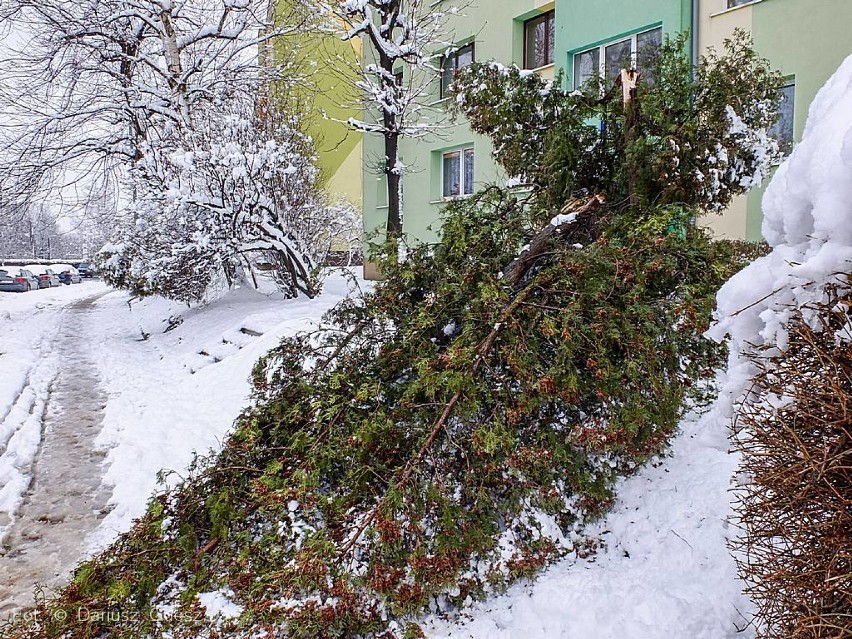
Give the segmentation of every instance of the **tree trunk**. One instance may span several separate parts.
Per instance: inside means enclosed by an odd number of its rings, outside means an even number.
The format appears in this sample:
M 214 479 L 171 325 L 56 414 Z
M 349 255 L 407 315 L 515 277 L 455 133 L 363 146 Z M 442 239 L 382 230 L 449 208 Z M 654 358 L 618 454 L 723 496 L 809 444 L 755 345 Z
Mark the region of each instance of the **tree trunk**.
M 385 151 L 385 164 L 384 171 L 387 179 L 388 201 L 387 239 L 399 239 L 402 235 L 401 186 L 402 174 L 398 167 L 399 153 L 398 115 L 385 109 L 383 115 Z M 386 91 L 395 93 L 399 90 L 393 70 L 394 61 L 388 57 L 384 53 L 380 53 L 380 64 L 384 73 L 382 82 Z
M 401 196 L 401 187 L 402 177 L 400 172 L 397 168 L 398 158 L 398 134 L 386 134 L 385 139 L 386 164 L 385 173 L 387 179 L 388 197 L 388 209 L 387 232 L 388 239 L 399 239 L 402 235 Z

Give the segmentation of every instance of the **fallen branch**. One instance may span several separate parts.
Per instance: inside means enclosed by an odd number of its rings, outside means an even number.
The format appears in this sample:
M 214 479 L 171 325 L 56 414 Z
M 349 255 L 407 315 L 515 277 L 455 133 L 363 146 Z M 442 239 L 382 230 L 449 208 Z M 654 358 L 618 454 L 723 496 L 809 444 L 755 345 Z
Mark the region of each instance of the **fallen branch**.
M 530 243 L 529 248 L 511 262 L 503 271 L 503 278 L 510 283 L 513 287 L 517 287 L 521 280 L 535 262 L 547 249 L 555 237 L 565 236 L 575 228 L 583 228 L 579 225 L 589 218 L 603 206 L 605 200 L 601 194 L 586 198 L 575 198 L 565 205 L 557 217 L 534 236 Z M 561 218 L 565 219 L 561 222 L 557 221 Z
M 504 271 L 504 277 L 514 288 L 518 285 L 540 255 L 544 252 L 554 237 L 564 235 L 579 218 L 589 216 L 600 208 L 604 201 L 601 195 L 588 198 L 571 200 L 561 211 L 561 217 L 566 217 L 566 221 L 558 224 L 550 223 L 536 235 L 530 244 L 530 249 L 521 256 L 512 261 Z M 394 485 L 396 489 L 401 489 L 409 481 L 417 466 L 434 443 L 438 435 L 447 423 L 462 395 L 463 391 L 459 388 L 445 404 L 440 415 L 434 423 L 427 438 L 418 450 L 415 456 L 408 461 Z M 470 370 L 471 375 L 475 375 L 492 349 L 501 330 L 516 309 L 524 303 L 526 299 L 539 284 L 528 286 L 515 296 L 503 308 L 497 321 L 487 336 L 478 344 L 476 356 Z M 340 557 L 345 556 L 354 546 L 387 502 L 387 492 L 364 518 L 354 533 L 338 553 Z

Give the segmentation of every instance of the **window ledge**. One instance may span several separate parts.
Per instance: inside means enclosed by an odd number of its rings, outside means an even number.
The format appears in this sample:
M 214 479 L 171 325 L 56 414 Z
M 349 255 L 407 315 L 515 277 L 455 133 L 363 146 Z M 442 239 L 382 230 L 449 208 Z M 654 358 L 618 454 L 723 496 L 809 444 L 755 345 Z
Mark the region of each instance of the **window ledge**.
M 454 201 L 467 199 L 473 196 L 475 194 L 466 194 L 464 195 L 452 196 L 430 201 L 429 203 L 432 205 L 443 204 Z
M 536 73 L 540 73 L 547 70 L 552 70 L 556 66 L 554 62 L 538 67 L 530 69 L 521 69 L 527 71 L 532 71 Z
M 752 1 L 738 6 L 727 8 L 721 11 L 709 14 L 711 18 L 713 18 L 731 13 L 741 9 L 747 8 L 760 3 L 765 0 L 752 0 Z

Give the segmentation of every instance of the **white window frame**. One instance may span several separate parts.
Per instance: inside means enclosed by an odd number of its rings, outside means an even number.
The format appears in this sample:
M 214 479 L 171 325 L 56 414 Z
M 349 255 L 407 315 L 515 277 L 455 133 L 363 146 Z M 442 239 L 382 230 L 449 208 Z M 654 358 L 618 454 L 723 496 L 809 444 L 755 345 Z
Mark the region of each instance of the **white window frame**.
M 440 187 L 440 192 L 441 200 L 446 201 L 461 198 L 469 197 L 474 194 L 475 176 L 474 183 L 469 185 L 466 183 L 464 162 L 466 153 L 473 155 L 474 169 L 474 173 L 476 164 L 474 146 L 466 146 L 464 147 L 456 148 L 441 152 L 440 157 L 441 174 Z M 459 195 L 444 195 L 445 191 L 445 158 L 452 155 L 459 155 Z M 466 188 L 470 187 L 470 193 L 466 193 Z
M 592 47 L 577 51 L 572 56 L 572 68 L 571 66 L 573 88 L 578 89 L 583 83 L 578 84 L 576 74 L 576 67 L 575 60 L 577 56 L 593 51 L 597 49 L 598 53 L 598 75 L 602 78 L 606 78 L 606 56 L 605 52 L 607 48 L 613 45 L 629 41 L 631 46 L 631 67 L 635 69 L 638 63 L 638 36 L 646 34 L 658 30 L 662 31 L 662 26 L 659 25 L 654 27 L 636 32 L 627 37 L 615 39 L 603 43 L 596 47 Z

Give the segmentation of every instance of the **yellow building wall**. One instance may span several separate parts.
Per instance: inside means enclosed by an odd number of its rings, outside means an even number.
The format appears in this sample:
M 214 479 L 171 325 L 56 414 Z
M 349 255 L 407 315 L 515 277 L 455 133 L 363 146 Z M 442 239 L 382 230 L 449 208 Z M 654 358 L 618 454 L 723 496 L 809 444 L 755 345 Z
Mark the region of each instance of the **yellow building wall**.
M 296 107 L 303 117 L 304 130 L 313 140 L 323 184 L 332 200 L 346 199 L 358 209 L 362 208 L 362 182 L 360 165 L 363 136 L 345 123 L 348 119 L 361 117 L 361 95 L 354 85 L 360 74 L 361 40 L 342 41 L 338 34 L 315 31 L 302 33 L 276 47 L 275 55 L 295 61 L 306 79 L 291 90 L 288 99 L 295 100 Z M 276 0 L 276 10 L 284 17 L 293 6 L 293 0 Z
M 753 8 L 750 4 L 726 10 L 726 0 L 699 0 L 698 33 L 698 43 L 699 55 L 704 55 L 712 48 L 718 52 L 722 51 L 724 40 L 731 37 L 736 28 L 752 33 Z M 716 237 L 730 239 L 745 239 L 747 227 L 747 213 L 748 209 L 747 196 L 736 197 L 730 207 L 720 214 L 707 214 L 698 220 L 698 225 L 706 228 Z
M 329 192 L 334 196 L 345 199 L 357 206 L 360 210 L 363 197 L 362 164 L 363 142 L 359 135 L 359 140 L 346 157 L 337 167 L 335 171 L 329 176 L 326 186 Z

